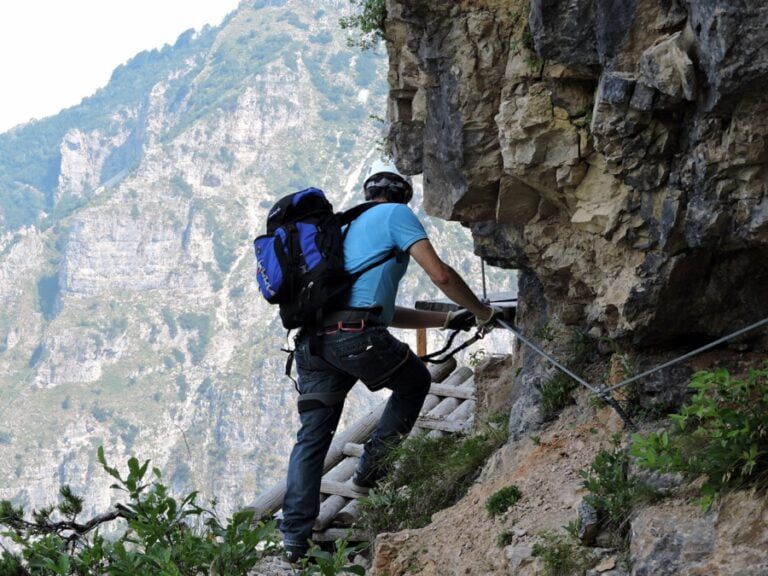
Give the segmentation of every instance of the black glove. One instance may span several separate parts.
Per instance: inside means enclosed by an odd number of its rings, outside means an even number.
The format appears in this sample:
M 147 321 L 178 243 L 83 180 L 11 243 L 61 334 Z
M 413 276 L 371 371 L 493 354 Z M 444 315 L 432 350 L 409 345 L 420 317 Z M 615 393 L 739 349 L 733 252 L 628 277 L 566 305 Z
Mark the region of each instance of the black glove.
M 469 331 L 475 324 L 475 317 L 472 313 L 465 309 L 462 308 L 457 310 L 449 312 L 443 325 L 442 329 Z

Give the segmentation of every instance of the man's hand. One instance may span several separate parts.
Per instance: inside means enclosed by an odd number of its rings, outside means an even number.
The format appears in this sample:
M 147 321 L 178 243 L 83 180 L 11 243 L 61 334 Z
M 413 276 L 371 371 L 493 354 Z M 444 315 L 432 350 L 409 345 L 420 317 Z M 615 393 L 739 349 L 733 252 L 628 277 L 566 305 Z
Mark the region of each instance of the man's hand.
M 500 318 L 504 318 L 504 311 L 502 308 L 495 306 L 488 306 L 485 311 L 487 315 L 479 316 L 481 315 L 476 316 L 476 322 L 478 327 L 483 333 L 487 333 L 495 327 L 495 321 Z
M 475 325 L 475 317 L 472 313 L 465 309 L 462 308 L 457 310 L 448 312 L 446 319 L 443 325 L 442 329 L 467 331 Z

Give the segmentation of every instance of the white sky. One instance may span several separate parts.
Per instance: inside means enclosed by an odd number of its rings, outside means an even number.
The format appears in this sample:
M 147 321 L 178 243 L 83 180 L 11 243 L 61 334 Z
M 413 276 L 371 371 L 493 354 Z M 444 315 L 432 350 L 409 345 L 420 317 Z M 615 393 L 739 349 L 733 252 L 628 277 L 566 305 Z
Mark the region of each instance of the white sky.
M 219 25 L 226 14 L 237 8 L 238 0 L 73 0 L 5 0 L 0 7 L 0 132 L 31 119 L 54 115 L 62 109 L 76 104 L 107 83 L 113 70 L 139 52 L 172 44 L 182 32 L 190 28 L 200 29 L 206 24 Z

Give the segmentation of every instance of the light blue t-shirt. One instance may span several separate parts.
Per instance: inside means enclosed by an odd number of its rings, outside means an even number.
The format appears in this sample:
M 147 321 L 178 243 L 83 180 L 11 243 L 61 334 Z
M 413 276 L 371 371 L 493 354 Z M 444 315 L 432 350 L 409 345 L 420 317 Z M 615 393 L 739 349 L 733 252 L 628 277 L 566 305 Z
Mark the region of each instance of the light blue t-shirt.
M 344 243 L 345 267 L 347 271 L 353 273 L 381 259 L 394 248 L 397 252 L 397 256 L 365 273 L 356 281 L 351 290 L 347 305 L 354 308 L 365 308 L 382 307 L 381 319 L 389 326 L 394 313 L 396 295 L 399 283 L 407 269 L 410 257 L 407 250 L 416 242 L 428 237 L 419 220 L 407 205 L 396 203 L 383 203 L 366 211 L 351 223 Z

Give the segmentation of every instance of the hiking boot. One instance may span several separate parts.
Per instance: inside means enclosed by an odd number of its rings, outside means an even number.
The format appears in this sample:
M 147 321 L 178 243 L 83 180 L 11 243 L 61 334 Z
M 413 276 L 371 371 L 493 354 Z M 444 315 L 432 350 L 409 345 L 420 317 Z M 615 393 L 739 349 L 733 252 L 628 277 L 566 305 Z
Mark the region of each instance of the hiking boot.
M 288 563 L 293 564 L 298 564 L 301 558 L 305 557 L 309 548 L 304 547 L 300 547 L 286 546 L 283 552 L 283 556 Z
M 353 491 L 358 492 L 362 495 L 366 495 L 370 492 L 370 487 L 364 486 L 361 485 L 356 482 L 356 477 L 353 477 L 351 481 L 351 486 L 353 490 Z
M 381 479 L 383 475 L 374 471 L 366 473 L 361 473 L 358 469 L 355 473 L 352 478 L 353 489 L 361 492 L 367 494 L 369 490 L 375 487 Z

